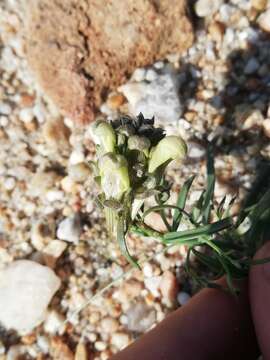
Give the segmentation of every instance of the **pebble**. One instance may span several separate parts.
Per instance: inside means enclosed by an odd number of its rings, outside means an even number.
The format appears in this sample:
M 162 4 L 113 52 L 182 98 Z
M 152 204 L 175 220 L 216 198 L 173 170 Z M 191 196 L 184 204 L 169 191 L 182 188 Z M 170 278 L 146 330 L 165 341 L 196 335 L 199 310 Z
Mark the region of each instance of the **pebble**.
M 126 313 L 127 319 L 127 326 L 129 330 L 137 332 L 144 332 L 147 330 L 155 323 L 156 319 L 156 313 L 154 309 L 149 307 L 144 303 L 140 302 L 138 302 L 130 307 L 127 311 Z
M 54 336 L 51 341 L 50 352 L 51 355 L 54 360 L 74 360 L 74 356 L 68 345 L 67 346 L 66 341 L 59 336 Z
M 6 103 L 2 102 L 1 104 L 0 102 L 0 114 L 2 115 L 6 115 L 4 116 L 10 115 L 12 110 L 10 105 Z
M 45 219 L 41 219 L 33 223 L 31 230 L 31 244 L 33 245 L 36 250 L 41 251 L 46 245 L 50 243 L 50 241 L 54 238 L 55 234 L 55 225 L 53 221 Z
M 251 74 L 255 73 L 258 69 L 259 69 L 260 65 L 256 58 L 252 58 L 254 57 L 250 58 L 246 65 L 244 69 L 244 73 L 248 75 Z
M 252 7 L 259 11 L 263 11 L 266 8 L 267 4 L 267 0 L 251 0 L 251 3 Z
M 182 291 L 178 293 L 177 298 L 178 303 L 182 306 L 186 304 L 189 300 L 190 299 L 190 295 L 187 293 L 183 291 Z
M 111 341 L 112 345 L 113 345 L 119 350 L 121 350 L 128 346 L 129 342 L 129 336 L 127 334 L 119 332 L 115 332 L 117 333 L 113 333 L 111 337 Z
M 154 297 L 159 297 L 160 295 L 159 290 L 161 281 L 161 277 L 159 276 L 155 276 L 151 277 L 145 278 L 144 282 L 145 286 L 151 293 Z
M 266 119 L 265 119 L 262 124 L 264 133 L 269 139 L 270 137 L 270 118 Z
M 160 288 L 161 293 L 165 302 L 169 304 L 169 305 L 173 305 L 175 302 L 178 291 L 178 285 L 176 277 L 171 271 L 165 271 L 161 277 Z
M 6 350 L 4 345 L 0 339 L 0 355 L 6 354 L 5 353 Z
M 101 341 L 96 341 L 94 345 L 96 350 L 99 351 L 103 351 L 107 348 L 107 344 L 105 342 Z
M 65 124 L 63 118 L 57 118 L 55 119 L 50 119 L 45 122 L 43 126 L 42 131 L 44 138 L 48 145 L 53 147 L 54 148 L 60 149 L 67 148 L 69 145 L 70 130 Z
M 48 337 L 44 335 L 39 335 L 37 338 L 37 343 L 38 347 L 42 350 L 43 353 L 47 354 L 49 351 L 50 344 L 49 341 Z
M 70 178 L 76 182 L 83 182 L 87 180 L 91 174 L 92 173 L 90 167 L 88 166 L 84 163 L 76 163 L 78 164 L 70 165 L 68 168 L 68 174 Z
M 70 165 L 75 165 L 81 163 L 83 163 L 85 161 L 85 157 L 83 152 L 82 149 L 78 148 L 76 149 L 74 149 L 71 154 L 69 160 Z
M 109 97 L 107 101 L 107 104 L 111 109 L 116 110 L 122 106 L 125 102 L 126 101 L 125 97 L 121 94 L 118 94 L 118 93 Z
M 176 121 L 182 115 L 182 105 L 179 98 L 178 93 L 180 83 L 178 78 L 172 70 L 164 70 L 162 74 L 157 75 L 156 79 L 150 82 L 138 82 L 140 83 L 131 82 L 121 86 L 118 91 L 123 92 L 129 103 L 130 112 L 135 115 L 141 112 L 143 113 L 145 117 L 150 117 L 155 116 L 157 120 L 170 122 Z
M 44 172 L 42 171 L 38 171 L 38 172 L 34 174 L 29 183 L 28 186 L 30 196 L 37 197 L 44 196 L 48 190 L 54 187 L 60 176 L 53 171 Z
M 56 334 L 61 328 L 64 322 L 65 318 L 55 310 L 52 310 L 48 312 L 44 323 L 44 331 L 50 334 Z
M 29 260 L 18 260 L 13 262 L 0 272 L 0 308 L 5 310 L 0 312 L 0 320 L 7 329 L 14 329 L 23 334 L 30 332 L 45 319 L 47 307 L 53 296 L 60 286 L 60 280 L 51 269 Z
M 144 80 L 146 75 L 146 69 L 142 68 L 139 68 L 135 69 L 135 70 L 132 75 L 132 79 L 135 81 L 140 82 Z
M 102 319 L 100 323 L 101 329 L 103 331 L 107 333 L 113 333 L 118 329 L 119 325 L 117 321 L 113 318 L 109 317 L 106 317 Z
M 5 189 L 9 191 L 13 190 L 15 188 L 16 184 L 16 182 L 14 178 L 13 177 L 9 177 L 5 180 L 4 185 Z
M 195 11 L 198 17 L 203 17 L 209 16 L 215 13 L 219 8 L 223 2 L 223 0 L 198 0 L 195 5 Z
M 46 265 L 53 268 L 55 265 L 57 261 L 66 249 L 67 247 L 67 243 L 61 240 L 53 240 L 49 242 L 48 245 L 43 248 L 42 253 L 43 254 Z
M 199 159 L 205 157 L 206 151 L 205 147 L 199 144 L 194 142 L 190 142 L 189 144 L 188 142 L 188 154 L 189 158 L 194 159 Z
M 258 19 L 258 23 L 261 29 L 266 32 L 270 32 L 270 8 L 265 11 L 265 12 L 260 15 Z
M 25 108 L 21 110 L 20 109 L 19 117 L 21 121 L 25 123 L 29 123 L 33 120 L 34 116 L 32 108 Z
M 80 218 L 78 214 L 69 217 L 62 220 L 58 226 L 56 234 L 58 239 L 63 240 L 70 242 L 78 243 L 79 241 L 80 236 L 82 228 L 81 227 L 81 222 Z

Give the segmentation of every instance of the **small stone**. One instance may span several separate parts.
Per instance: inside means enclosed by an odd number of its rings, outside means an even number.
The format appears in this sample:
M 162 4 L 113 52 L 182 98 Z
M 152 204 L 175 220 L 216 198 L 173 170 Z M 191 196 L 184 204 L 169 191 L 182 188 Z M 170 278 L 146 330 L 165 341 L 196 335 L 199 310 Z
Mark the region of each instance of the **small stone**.
M 66 218 L 60 223 L 57 229 L 57 238 L 63 240 L 70 242 L 78 243 L 79 241 L 80 236 L 81 232 L 81 223 L 80 218 L 78 214 L 75 215 L 67 218 Z
M 54 148 L 63 148 L 61 147 L 67 148 L 69 145 L 70 130 L 65 124 L 62 118 L 58 118 L 58 119 L 47 120 L 43 126 L 43 134 L 44 138 L 48 145 L 53 147 Z
M 263 11 L 266 8 L 267 4 L 267 0 L 251 0 L 251 3 L 252 7 L 259 11 Z
M 45 331 L 50 334 L 56 334 L 61 328 L 65 320 L 63 316 L 56 311 L 54 310 L 52 310 L 47 313 L 46 319 L 43 326 Z
M 133 72 L 132 79 L 133 80 L 137 82 L 140 82 L 144 80 L 146 75 L 146 69 L 142 68 L 138 68 Z
M 48 337 L 43 335 L 38 335 L 37 339 L 37 343 L 38 347 L 42 350 L 43 353 L 47 354 L 49 351 L 50 344 L 49 341 Z
M 103 331 L 107 333 L 113 333 L 118 329 L 119 325 L 117 321 L 114 318 L 108 317 L 101 319 L 100 325 L 102 330 Z
M 43 250 L 42 252 L 46 265 L 52 268 L 54 267 L 58 259 L 63 253 L 67 247 L 67 243 L 63 241 L 59 240 L 53 240 L 48 243 L 48 244 Z
M 176 277 L 171 271 L 165 271 L 162 276 L 160 284 L 160 290 L 163 297 L 166 303 L 170 304 L 168 305 L 173 305 L 175 302 L 177 296 L 178 290 L 179 289 Z
M 264 118 L 260 110 L 255 110 L 251 112 L 249 116 L 247 116 L 243 124 L 242 129 L 245 130 L 249 130 L 255 127 L 260 127 L 263 125 L 264 119 Z
M 46 197 L 48 201 L 54 203 L 54 202 L 63 200 L 64 196 L 64 195 L 63 191 L 59 190 L 50 190 L 46 193 Z
M 145 79 L 150 82 L 156 80 L 158 76 L 157 72 L 152 69 L 148 69 L 146 73 L 146 75 Z
M 57 174 L 53 171 L 43 172 L 44 171 L 40 171 L 33 175 L 34 176 L 30 180 L 29 187 L 28 185 L 30 195 L 34 197 L 37 197 L 44 196 L 48 190 L 49 189 L 55 186 L 55 184 L 59 179 L 59 175 Z
M 55 224 L 53 221 L 46 219 L 42 219 L 33 223 L 31 230 L 31 243 L 34 247 L 36 250 L 40 251 L 54 238 L 55 234 Z
M 188 145 L 188 154 L 189 158 L 194 159 L 199 159 L 205 157 L 206 151 L 205 147 L 199 144 L 194 142 L 190 142 Z
M 75 356 L 74 360 L 89 360 L 88 353 L 86 345 L 82 342 L 79 342 L 76 347 Z
M 67 193 L 76 193 L 78 188 L 76 182 L 69 176 L 65 176 L 61 181 L 61 185 L 63 190 Z
M 6 360 L 18 360 L 24 358 L 26 354 L 27 350 L 25 345 L 12 345 L 9 349 L 6 356 Z
M 119 91 L 123 92 L 127 99 L 128 99 L 130 112 L 135 115 L 141 112 L 147 117 L 151 118 L 152 116 L 161 121 L 174 121 L 178 120 L 182 113 L 182 105 L 178 93 L 180 85 L 180 77 L 171 69 L 167 69 L 163 71 L 163 73 L 158 75 L 156 79 L 150 82 L 139 82 L 141 83 L 132 82 L 122 85 L 119 89 Z
M 104 351 L 107 347 L 106 343 L 102 341 L 96 341 L 94 345 L 96 350 L 99 351 Z
M 208 28 L 208 31 L 212 39 L 217 42 L 221 42 L 222 39 L 225 31 L 224 23 L 223 25 L 221 22 L 215 21 L 213 22 L 211 22 Z
M 270 32 L 270 8 L 265 11 L 265 12 L 260 15 L 258 19 L 258 23 L 261 29 L 266 32 Z
M 68 173 L 71 179 L 75 181 L 76 182 L 83 182 L 87 180 L 91 174 L 91 171 L 89 167 L 84 163 L 76 163 L 78 164 L 70 165 L 68 168 Z
M 198 17 L 203 17 L 209 16 L 215 13 L 219 8 L 223 2 L 223 0 L 198 0 L 195 5 L 195 11 Z
M 12 110 L 10 105 L 6 103 L 0 103 L 0 115 L 4 115 L 6 116 L 10 115 Z
M 50 350 L 51 355 L 54 360 L 74 360 L 74 355 L 68 346 L 62 338 L 58 336 L 56 336 L 52 338 L 51 343 Z
M 116 110 L 122 106 L 125 102 L 126 101 L 125 97 L 121 94 L 115 94 L 111 96 L 110 96 L 107 101 L 107 104 L 111 109 Z
M 159 276 L 155 276 L 151 277 L 145 278 L 144 283 L 146 288 L 150 291 L 154 298 L 155 297 L 159 297 L 160 295 L 159 290 L 161 281 L 161 277 Z
M 178 303 L 182 306 L 186 304 L 189 300 L 190 299 L 190 295 L 187 293 L 183 291 L 182 291 L 178 293 L 177 298 Z
M 83 163 L 85 159 L 84 153 L 83 153 L 82 149 L 78 148 L 76 149 L 74 149 L 71 154 L 69 160 L 70 165 L 75 165 L 81 163 Z
M 244 69 L 244 73 L 248 75 L 251 74 L 255 73 L 258 69 L 259 69 L 260 65 L 256 58 L 250 58 L 246 65 Z
M 155 310 L 149 307 L 144 303 L 140 302 L 139 302 L 134 305 L 133 305 L 128 309 L 126 314 L 127 318 L 127 326 L 129 330 L 137 332 L 144 332 L 147 330 L 155 323 L 156 319 L 156 314 Z
M 119 333 L 113 333 L 111 339 L 111 344 L 113 345 L 119 350 L 123 349 L 128 346 L 129 342 L 129 336 L 127 334 L 118 332 Z
M 20 111 L 19 116 L 20 120 L 25 123 L 29 123 L 33 120 L 34 116 L 32 108 L 25 108 Z
M 266 119 L 265 119 L 262 124 L 265 136 L 266 135 L 269 139 L 270 137 L 270 118 Z
M 14 178 L 12 177 L 8 177 L 4 182 L 4 186 L 6 190 L 10 191 L 14 189 L 16 185 L 16 182 Z
M 51 269 L 29 260 L 18 260 L 13 262 L 0 272 L 0 308 L 5 310 L 0 313 L 0 322 L 8 329 L 14 329 L 21 333 L 28 333 L 45 319 L 47 307 L 53 296 L 60 286 L 60 280 Z

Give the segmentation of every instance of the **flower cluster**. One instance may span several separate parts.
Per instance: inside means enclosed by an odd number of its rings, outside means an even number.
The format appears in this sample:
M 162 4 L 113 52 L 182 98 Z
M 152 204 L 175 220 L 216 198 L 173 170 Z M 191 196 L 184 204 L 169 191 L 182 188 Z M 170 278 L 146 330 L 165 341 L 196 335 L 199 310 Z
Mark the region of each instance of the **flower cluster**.
M 168 184 L 164 178 L 164 170 L 171 160 L 184 158 L 187 151 L 186 145 L 182 138 L 178 136 L 165 136 L 163 128 L 154 128 L 154 118 L 150 119 L 146 119 L 141 113 L 138 116 L 134 118 L 127 116 L 123 116 L 110 123 L 103 120 L 98 120 L 93 124 L 91 129 L 93 138 L 96 144 L 97 154 L 97 160 L 95 164 L 95 171 L 96 179 L 99 184 L 102 191 L 98 198 L 99 202 L 104 209 L 109 230 L 114 235 L 118 236 L 117 231 L 121 228 L 125 233 L 129 225 L 136 216 L 143 204 L 145 199 L 151 196 L 155 196 L 161 198 L 169 192 Z

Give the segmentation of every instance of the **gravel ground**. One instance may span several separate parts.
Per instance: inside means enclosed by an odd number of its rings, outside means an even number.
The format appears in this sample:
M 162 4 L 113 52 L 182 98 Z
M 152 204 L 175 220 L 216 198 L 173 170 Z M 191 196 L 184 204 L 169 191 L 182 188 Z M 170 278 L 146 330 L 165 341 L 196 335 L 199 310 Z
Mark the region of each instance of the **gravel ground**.
M 152 239 L 130 238 L 129 245 L 135 254 L 144 254 L 153 258 L 145 263 L 142 272 L 136 270 L 130 271 L 118 248 L 108 237 L 103 216 L 93 202 L 97 192 L 87 162 L 94 158 L 94 147 L 87 128 L 77 128 L 70 119 L 61 117 L 36 84 L 24 58 L 24 47 L 20 9 L 15 0 L 4 0 L 0 6 L 0 265 L 1 269 L 17 259 L 30 259 L 50 267 L 61 280 L 61 286 L 51 303 L 44 323 L 24 335 L 2 328 L 0 335 L 0 359 L 96 359 L 105 360 L 163 319 L 172 309 L 185 303 L 193 293 L 192 286 L 183 273 L 184 248 L 175 249 L 167 254 L 154 255 L 163 249 Z M 238 192 L 240 201 L 248 193 L 260 166 L 270 158 L 270 44 L 269 33 L 270 3 L 262 0 L 233 0 L 228 2 L 216 1 L 217 7 L 209 6 L 209 0 L 199 0 L 195 7 L 196 40 L 193 46 L 180 58 L 174 54 L 146 69 L 137 69 L 128 84 L 111 94 L 101 109 L 105 117 L 114 118 L 121 112 L 136 112 L 140 107 L 151 109 L 169 133 L 179 133 L 188 141 L 189 155 L 184 165 L 174 164 L 170 169 L 169 175 L 173 181 L 173 189 L 177 190 L 189 175 L 197 174 L 190 202 L 196 200 L 204 183 L 206 140 L 214 140 L 216 147 L 217 186 L 215 195 L 219 200 L 226 194 L 232 196 Z M 155 82 L 165 73 L 178 82 L 174 90 L 181 96 L 163 99 Z M 80 314 L 71 315 L 100 289 L 125 273 L 125 277 L 91 302 Z M 145 90 L 140 84 L 152 84 L 148 98 L 144 98 Z M 170 110 L 170 122 L 162 117 Z M 160 226 L 159 219 L 152 217 L 151 221 Z M 164 100 L 164 107 L 157 106 Z

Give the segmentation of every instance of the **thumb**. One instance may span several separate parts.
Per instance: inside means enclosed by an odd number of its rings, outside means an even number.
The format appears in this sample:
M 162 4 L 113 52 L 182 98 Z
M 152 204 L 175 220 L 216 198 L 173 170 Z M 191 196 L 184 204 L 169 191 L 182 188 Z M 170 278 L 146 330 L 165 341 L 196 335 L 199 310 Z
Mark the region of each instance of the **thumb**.
M 270 359 L 270 345 L 269 341 L 270 327 L 270 315 L 269 311 L 270 297 L 270 262 L 265 264 L 252 266 L 250 270 L 249 281 L 249 293 L 251 310 L 257 338 L 264 359 Z M 267 242 L 256 254 L 254 258 L 256 260 L 265 258 L 270 256 L 270 242 Z

